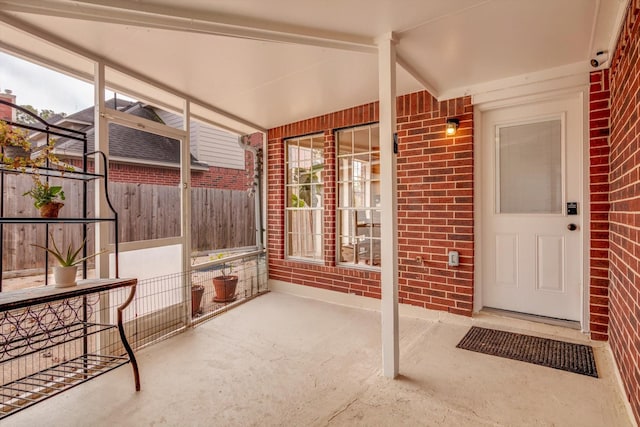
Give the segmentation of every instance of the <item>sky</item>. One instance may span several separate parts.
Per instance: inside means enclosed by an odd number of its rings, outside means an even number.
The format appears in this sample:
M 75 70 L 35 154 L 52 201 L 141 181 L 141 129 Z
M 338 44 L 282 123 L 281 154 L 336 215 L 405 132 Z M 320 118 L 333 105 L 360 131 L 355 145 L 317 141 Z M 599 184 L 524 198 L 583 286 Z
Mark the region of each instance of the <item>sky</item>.
M 50 109 L 58 113 L 71 114 L 94 104 L 93 85 L 85 82 L 31 63 L 0 51 L 0 91 L 4 92 L 6 89 L 10 89 L 16 97 L 16 104 L 21 105 L 31 105 L 38 109 Z

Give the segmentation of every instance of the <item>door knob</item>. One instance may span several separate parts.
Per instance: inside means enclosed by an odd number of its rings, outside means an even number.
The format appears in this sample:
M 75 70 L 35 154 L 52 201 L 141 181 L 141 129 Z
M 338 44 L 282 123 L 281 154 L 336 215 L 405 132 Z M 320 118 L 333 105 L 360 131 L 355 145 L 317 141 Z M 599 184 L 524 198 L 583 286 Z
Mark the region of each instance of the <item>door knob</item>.
M 569 231 L 574 231 L 578 228 L 576 224 L 570 223 L 567 227 Z

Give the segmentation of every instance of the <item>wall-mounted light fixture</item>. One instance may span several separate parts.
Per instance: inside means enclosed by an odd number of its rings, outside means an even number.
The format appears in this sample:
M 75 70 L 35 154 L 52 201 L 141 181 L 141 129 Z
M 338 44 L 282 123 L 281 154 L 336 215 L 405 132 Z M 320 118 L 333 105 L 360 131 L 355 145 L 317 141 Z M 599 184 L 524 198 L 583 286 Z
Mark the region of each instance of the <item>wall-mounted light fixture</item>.
M 448 118 L 446 122 L 446 135 L 449 136 L 454 136 L 456 133 L 460 123 L 459 119 L 455 118 Z

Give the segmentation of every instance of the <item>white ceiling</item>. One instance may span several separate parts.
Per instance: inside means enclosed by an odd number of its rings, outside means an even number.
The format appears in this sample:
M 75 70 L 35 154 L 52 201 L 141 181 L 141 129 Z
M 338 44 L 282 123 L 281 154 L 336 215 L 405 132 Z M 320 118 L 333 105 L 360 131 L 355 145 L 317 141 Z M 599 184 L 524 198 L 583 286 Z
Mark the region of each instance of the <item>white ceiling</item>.
M 402 66 L 398 67 L 397 93 L 402 94 L 427 88 L 440 99 L 480 93 L 491 88 L 516 85 L 590 71 L 589 60 L 597 50 L 610 50 L 615 42 L 620 19 L 629 0 L 196 0 L 80 1 L 58 0 L 0 0 L 0 49 L 58 67 L 67 72 L 90 77 L 93 60 L 102 59 L 113 71 L 107 77 L 113 86 L 144 98 L 179 107 L 179 96 L 186 96 L 212 111 L 208 118 L 243 133 L 253 127 L 266 129 L 378 99 L 376 39 L 393 34 Z M 174 95 L 162 95 L 153 89 L 154 84 L 170 90 Z M 123 71 L 145 79 L 145 85 L 124 76 Z

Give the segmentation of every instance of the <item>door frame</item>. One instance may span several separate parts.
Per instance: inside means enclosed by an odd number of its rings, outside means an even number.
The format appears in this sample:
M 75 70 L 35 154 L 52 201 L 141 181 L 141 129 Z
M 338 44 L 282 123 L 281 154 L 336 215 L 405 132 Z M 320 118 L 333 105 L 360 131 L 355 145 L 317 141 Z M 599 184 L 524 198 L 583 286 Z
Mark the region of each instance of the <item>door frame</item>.
M 535 93 L 535 87 L 531 94 L 515 96 L 509 91 L 500 92 L 490 96 L 480 96 L 477 103 L 473 101 L 474 109 L 474 195 L 474 304 L 473 311 L 478 312 L 484 307 L 482 287 L 483 268 L 482 243 L 483 238 L 482 229 L 482 208 L 486 202 L 482 196 L 483 173 L 482 154 L 487 147 L 482 141 L 484 112 L 505 107 L 512 107 L 539 102 L 564 98 L 568 96 L 579 96 L 582 109 L 582 148 L 581 153 L 582 195 L 581 208 L 583 216 L 582 233 L 582 253 L 583 257 L 581 276 L 581 332 L 588 333 L 590 316 L 589 308 L 590 230 L 589 152 L 588 114 L 589 110 L 589 77 L 587 73 L 581 84 L 540 93 Z

